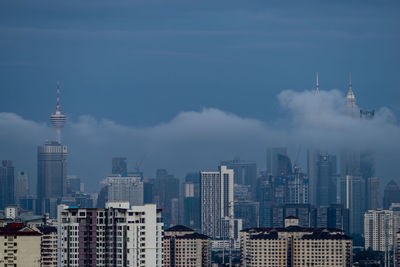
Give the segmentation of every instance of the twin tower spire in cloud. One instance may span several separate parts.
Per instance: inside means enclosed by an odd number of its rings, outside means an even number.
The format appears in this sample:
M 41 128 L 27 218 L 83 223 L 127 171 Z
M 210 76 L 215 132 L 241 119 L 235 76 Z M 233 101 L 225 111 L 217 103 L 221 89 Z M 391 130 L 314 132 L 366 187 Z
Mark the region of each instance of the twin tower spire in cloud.
M 355 99 L 355 95 L 353 91 L 352 84 L 352 77 L 350 72 L 349 77 L 349 86 L 346 97 L 346 101 L 349 108 L 354 109 L 358 108 L 357 107 Z M 316 87 L 314 92 L 316 96 L 317 95 L 319 94 L 319 76 L 317 71 L 316 76 Z

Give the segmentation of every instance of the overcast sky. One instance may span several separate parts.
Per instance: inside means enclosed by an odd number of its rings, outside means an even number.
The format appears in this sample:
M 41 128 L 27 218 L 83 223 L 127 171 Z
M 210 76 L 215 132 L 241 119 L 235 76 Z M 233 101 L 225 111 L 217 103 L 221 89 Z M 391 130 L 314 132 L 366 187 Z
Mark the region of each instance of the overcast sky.
M 350 71 L 358 105 L 363 108 L 380 110 L 380 123 L 385 122 L 377 138 L 388 138 L 382 146 L 389 146 L 384 151 L 398 159 L 398 154 L 387 144 L 400 142 L 397 119 L 400 115 L 400 17 L 400 1 L 135 1 L 101 1 L 0 1 L 0 130 L 1 158 L 14 159 L 17 169 L 27 169 L 36 176 L 36 146 L 54 136 L 49 126 L 48 116 L 55 109 L 56 81 L 60 80 L 62 91 L 62 110 L 69 116 L 63 137 L 71 152 L 69 163 L 71 174 L 78 174 L 94 185 L 109 172 L 110 157 L 118 155 L 129 155 L 131 166 L 145 154 L 144 167 L 152 177 L 157 167 L 168 168 L 182 176 L 187 171 L 216 167 L 217 162 L 238 155 L 246 159 L 255 160 L 262 168 L 266 145 L 292 145 L 295 152 L 299 143 L 309 144 L 310 133 L 300 138 L 294 132 L 311 122 L 308 115 L 298 116 L 299 111 L 315 102 L 303 101 L 315 84 L 315 73 L 319 72 L 320 89 L 326 91 L 327 101 L 332 101 L 332 105 L 326 103 L 304 112 L 318 113 L 322 107 L 328 106 L 335 111 L 347 90 Z M 312 129 L 343 129 L 331 118 L 340 119 L 341 113 L 331 114 L 323 120 L 312 119 Z M 344 120 L 352 134 L 364 135 L 360 128 L 371 132 L 362 141 L 375 142 L 370 135 L 377 125 L 354 128 L 356 124 Z M 398 179 L 398 168 L 393 167 L 381 175 Z M 338 134 L 332 144 L 340 144 L 344 137 Z M 228 123 L 232 128 L 217 128 Z M 303 105 L 293 107 L 299 100 Z

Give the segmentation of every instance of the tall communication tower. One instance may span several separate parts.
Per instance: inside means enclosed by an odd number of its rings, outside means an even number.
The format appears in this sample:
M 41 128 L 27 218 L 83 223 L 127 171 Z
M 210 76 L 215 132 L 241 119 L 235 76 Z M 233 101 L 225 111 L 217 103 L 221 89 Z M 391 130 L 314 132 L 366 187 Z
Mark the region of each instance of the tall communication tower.
M 58 80 L 57 83 L 57 99 L 56 112 L 51 114 L 50 119 L 52 126 L 56 129 L 57 135 L 57 140 L 60 144 L 61 142 L 61 129 L 62 129 L 64 125 L 66 120 L 66 116 L 65 115 L 61 113 L 60 102 L 60 85 Z

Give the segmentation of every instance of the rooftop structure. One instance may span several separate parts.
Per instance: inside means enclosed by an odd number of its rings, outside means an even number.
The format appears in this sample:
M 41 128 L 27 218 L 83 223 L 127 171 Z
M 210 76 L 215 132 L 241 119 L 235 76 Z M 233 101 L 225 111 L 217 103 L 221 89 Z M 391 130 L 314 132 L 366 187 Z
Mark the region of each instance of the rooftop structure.
M 62 129 L 64 125 L 66 120 L 66 116 L 65 115 L 61 113 L 60 98 L 60 85 L 58 80 L 57 83 L 57 99 L 56 112 L 51 114 L 50 119 L 51 123 L 56 130 L 57 134 L 57 140 L 60 144 L 61 142 L 61 129 Z

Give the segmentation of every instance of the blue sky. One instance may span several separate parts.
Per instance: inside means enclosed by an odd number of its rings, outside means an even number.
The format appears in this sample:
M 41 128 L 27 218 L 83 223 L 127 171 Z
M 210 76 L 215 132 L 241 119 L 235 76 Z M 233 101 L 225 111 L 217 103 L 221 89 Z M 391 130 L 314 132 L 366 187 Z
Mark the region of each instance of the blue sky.
M 399 133 L 398 122 L 400 115 L 399 71 L 400 67 L 400 1 L 220 1 L 84 1 L 63 2 L 47 1 L 0 1 L 0 118 L 1 157 L 14 159 L 18 168 L 25 168 L 35 174 L 36 148 L 46 138 L 54 138 L 54 133 L 47 127 L 49 114 L 55 110 L 56 80 L 60 79 L 62 90 L 62 109 L 69 117 L 63 136 L 71 152 L 69 167 L 70 174 L 78 174 L 95 184 L 107 174 L 111 156 L 128 155 L 131 159 L 131 166 L 145 154 L 149 154 L 144 164 L 151 177 L 157 167 L 167 168 L 183 177 L 186 171 L 195 171 L 201 168 L 216 168 L 217 162 L 239 155 L 246 159 L 255 160 L 262 167 L 266 145 L 290 145 L 295 153 L 300 142 L 305 148 L 312 138 L 299 124 L 312 125 L 310 129 L 332 131 L 332 126 L 318 125 L 302 116 L 296 116 L 302 108 L 282 105 L 282 93 L 292 90 L 306 96 L 315 84 L 315 73 L 319 72 L 320 88 L 337 100 L 347 91 L 349 71 L 351 72 L 358 105 L 363 108 L 380 110 L 388 133 L 377 132 L 377 138 L 388 139 L 379 153 L 384 159 L 384 153 Z M 347 121 L 334 129 L 338 134 L 333 136 L 332 146 L 337 145 L 343 140 L 343 127 L 350 127 Z M 398 167 L 381 172 L 385 179 L 399 177 Z M 97 147 L 106 151 L 90 160 L 90 152 Z M 232 136 L 216 126 L 218 122 L 235 132 Z M 362 124 L 358 130 L 348 129 L 350 134 L 361 135 L 360 129 L 372 129 Z M 180 126 L 185 134 L 184 148 L 180 147 Z M 399 157 L 397 146 L 387 153 Z M 336 120 L 343 117 L 326 115 L 337 126 Z M 374 143 L 373 132 L 364 141 Z M 325 144 L 324 132 L 316 134 Z M 332 114 L 337 104 L 327 108 Z M 34 132 L 26 137 L 21 131 Z M 312 102 L 300 100 L 301 104 L 308 105 Z M 300 127 L 302 137 L 295 136 Z M 170 145 L 161 144 L 156 140 L 163 140 Z M 121 140 L 111 140 L 115 134 Z M 201 140 L 196 137 L 203 130 Z M 212 132 L 217 127 L 217 138 Z M 149 141 L 158 144 L 146 146 Z M 187 156 L 193 151 L 199 154 Z
M 46 121 L 49 113 L 54 109 L 56 80 L 61 79 L 63 110 L 73 117 L 88 113 L 98 118 L 109 118 L 128 125 L 151 125 L 169 120 L 183 110 L 199 110 L 203 107 L 215 107 L 243 116 L 269 121 L 274 120 L 278 114 L 277 94 L 284 89 L 304 90 L 313 88 L 315 72 L 320 72 L 320 88 L 346 90 L 349 72 L 353 72 L 353 82 L 357 99 L 366 108 L 389 107 L 398 115 L 400 111 L 399 77 L 400 57 L 400 25 L 398 1 L 148 1 L 70 1 L 61 3 L 52 1 L 2 1 L 0 5 L 0 80 L 2 96 L 0 100 L 1 111 L 14 112 L 32 120 Z

